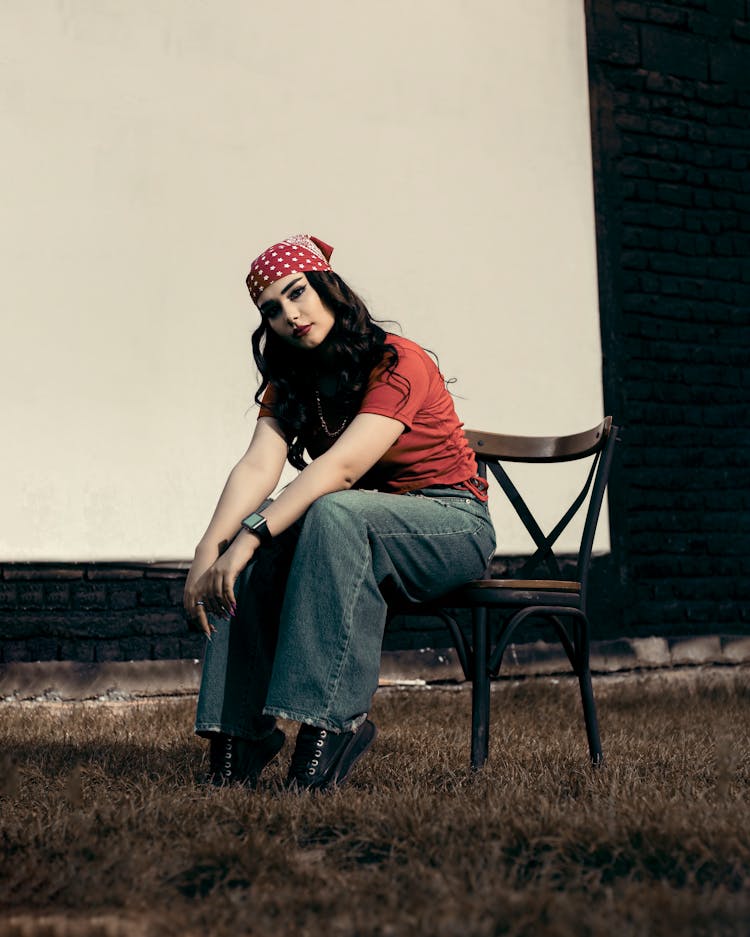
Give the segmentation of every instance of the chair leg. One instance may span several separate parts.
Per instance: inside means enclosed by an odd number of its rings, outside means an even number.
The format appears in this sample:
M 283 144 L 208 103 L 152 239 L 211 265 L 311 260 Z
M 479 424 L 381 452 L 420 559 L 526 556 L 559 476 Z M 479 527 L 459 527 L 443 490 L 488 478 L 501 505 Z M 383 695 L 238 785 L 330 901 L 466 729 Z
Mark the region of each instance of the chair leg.
M 600 767 L 603 763 L 603 757 L 596 708 L 593 693 L 589 659 L 588 622 L 576 622 L 575 629 L 576 647 L 578 662 L 577 670 L 584 718 L 592 767 Z
M 475 771 L 483 767 L 488 757 L 490 686 L 487 655 L 488 627 L 488 616 L 486 608 L 475 608 L 473 612 L 472 709 L 471 769 Z

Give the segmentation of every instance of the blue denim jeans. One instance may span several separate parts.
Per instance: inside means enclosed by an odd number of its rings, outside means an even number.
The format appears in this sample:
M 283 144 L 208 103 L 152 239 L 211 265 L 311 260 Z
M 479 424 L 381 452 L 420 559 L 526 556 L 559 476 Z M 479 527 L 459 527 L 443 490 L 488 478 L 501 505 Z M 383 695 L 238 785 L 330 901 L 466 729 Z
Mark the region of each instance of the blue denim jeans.
M 387 615 L 387 595 L 397 593 L 415 602 L 434 598 L 471 579 L 482 576 L 494 552 L 495 536 L 487 506 L 461 489 L 438 487 L 402 495 L 349 489 L 318 498 L 299 522 L 261 549 L 236 582 L 237 615 L 229 622 L 213 617 L 217 632 L 207 644 L 195 728 L 199 735 L 221 732 L 255 740 L 271 733 L 277 716 L 341 732 L 355 728 L 364 718 L 378 683 L 382 639 Z

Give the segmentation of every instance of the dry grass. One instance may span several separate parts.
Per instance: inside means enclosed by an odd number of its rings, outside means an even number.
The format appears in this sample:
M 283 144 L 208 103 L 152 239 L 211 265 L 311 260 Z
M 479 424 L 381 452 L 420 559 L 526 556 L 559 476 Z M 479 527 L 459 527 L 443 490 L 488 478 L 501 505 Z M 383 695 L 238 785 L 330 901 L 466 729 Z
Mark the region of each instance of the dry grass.
M 329 796 L 291 795 L 278 790 L 289 748 L 261 791 L 207 790 L 200 782 L 205 765 L 205 743 L 191 736 L 192 701 L 0 707 L 0 735 L 5 792 L 0 801 L 2 935 L 231 935 L 422 935 L 540 935 L 747 935 L 750 931 L 750 691 L 745 670 L 693 674 L 690 680 L 673 682 L 653 676 L 597 686 L 608 766 L 597 774 L 588 770 L 575 686 L 568 681 L 503 684 L 493 692 L 494 734 L 489 768 L 475 777 L 467 772 L 469 694 L 449 690 L 381 692 L 372 713 L 382 732 L 371 755 L 357 767 L 349 786 Z

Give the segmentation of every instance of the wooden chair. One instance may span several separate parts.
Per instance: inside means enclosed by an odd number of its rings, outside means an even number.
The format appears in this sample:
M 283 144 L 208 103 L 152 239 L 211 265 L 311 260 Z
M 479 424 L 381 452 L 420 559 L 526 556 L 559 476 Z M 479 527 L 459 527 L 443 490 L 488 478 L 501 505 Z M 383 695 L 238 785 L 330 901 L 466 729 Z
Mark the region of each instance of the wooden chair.
M 494 475 L 537 547 L 521 568 L 519 579 L 505 580 L 488 578 L 474 581 L 442 597 L 438 602 L 411 606 L 409 611 L 416 614 L 434 613 L 448 625 L 465 677 L 472 682 L 472 717 L 471 768 L 480 769 L 488 758 L 490 677 L 498 675 L 505 650 L 516 628 L 529 618 L 546 621 L 552 625 L 578 678 L 591 762 L 598 767 L 603 759 L 589 664 L 590 627 L 586 611 L 587 589 L 592 545 L 619 430 L 608 416 L 599 426 L 585 432 L 562 437 L 525 437 L 465 431 L 478 460 L 480 476 L 487 478 L 487 469 Z M 552 530 L 546 536 L 502 466 L 502 462 L 559 463 L 590 457 L 592 461 L 584 486 Z M 552 549 L 559 536 L 589 497 L 574 579 L 565 579 Z M 472 609 L 472 636 L 469 640 L 450 611 L 459 608 Z M 500 612 L 501 626 L 493 641 L 489 625 L 489 609 Z M 525 578 L 542 566 L 549 579 Z

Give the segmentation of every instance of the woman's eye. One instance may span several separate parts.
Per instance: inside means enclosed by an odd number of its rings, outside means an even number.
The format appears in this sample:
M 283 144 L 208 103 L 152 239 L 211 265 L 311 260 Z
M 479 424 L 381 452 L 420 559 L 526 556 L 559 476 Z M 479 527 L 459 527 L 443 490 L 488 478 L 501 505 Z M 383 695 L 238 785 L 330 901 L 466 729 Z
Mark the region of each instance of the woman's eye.
M 300 286 L 291 291 L 289 295 L 291 299 L 295 300 L 304 292 L 305 288 L 304 286 Z
M 269 304 L 263 308 L 262 312 L 266 319 L 273 319 L 277 317 L 280 311 L 281 307 L 277 304 Z

